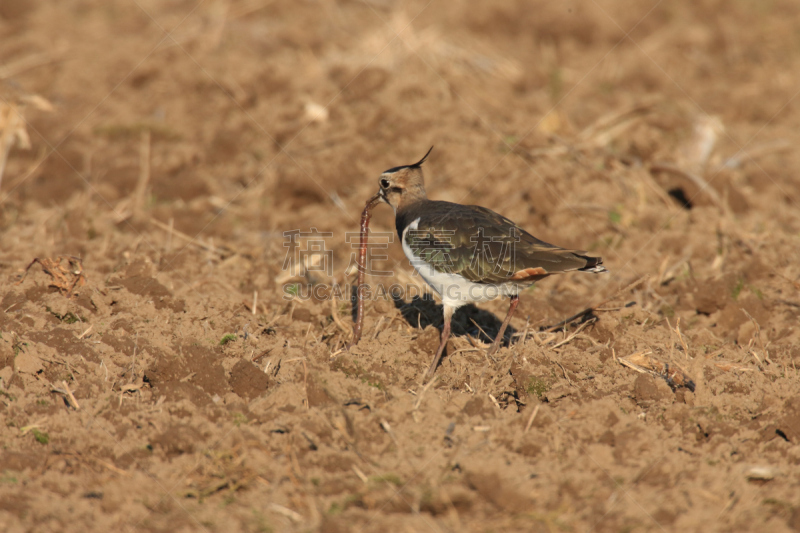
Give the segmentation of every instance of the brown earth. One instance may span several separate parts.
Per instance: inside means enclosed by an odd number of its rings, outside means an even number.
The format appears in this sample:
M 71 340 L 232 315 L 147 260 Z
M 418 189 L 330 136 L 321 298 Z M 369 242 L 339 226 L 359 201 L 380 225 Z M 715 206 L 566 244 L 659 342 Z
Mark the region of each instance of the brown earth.
M 13 141 L 0 188 L 0 531 L 787 531 L 800 529 L 800 280 L 799 137 L 800 7 L 796 0 L 631 2 L 617 0 L 550 2 L 364 2 L 3 0 L 0 5 L 0 91 L 5 141 Z M 551 277 L 525 293 L 512 324 L 514 343 L 489 360 L 482 349 L 507 309 L 500 300 L 458 312 L 448 353 L 431 388 L 419 384 L 437 344 L 442 311 L 430 297 L 370 300 L 363 340 L 349 353 L 341 351 L 352 323 L 350 302 L 325 287 L 352 282 L 353 237 L 364 202 L 375 192 L 381 170 L 414 161 L 435 144 L 425 169 L 431 197 L 492 207 L 549 242 L 601 254 L 611 274 Z M 370 285 L 418 284 L 394 237 L 391 209 L 375 210 L 373 252 L 389 256 L 371 265 L 394 274 L 369 277 Z M 287 273 L 286 255 L 313 248 L 305 237 L 289 248 L 284 231 L 327 231 L 325 263 Z M 597 320 L 548 333 L 539 329 L 613 296 L 594 313 Z M 658 373 L 640 373 L 620 362 L 630 355 L 651 361 Z M 9 123 L 24 116 L 12 139 Z

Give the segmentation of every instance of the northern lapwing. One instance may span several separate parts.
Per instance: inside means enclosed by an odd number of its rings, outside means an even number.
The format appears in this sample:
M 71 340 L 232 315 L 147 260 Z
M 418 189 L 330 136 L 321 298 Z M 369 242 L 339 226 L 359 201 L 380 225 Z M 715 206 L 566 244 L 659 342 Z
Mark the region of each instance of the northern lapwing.
M 424 380 L 433 374 L 441 358 L 451 331 L 451 319 L 456 309 L 466 304 L 487 301 L 503 296 L 510 297 L 510 308 L 488 353 L 493 354 L 498 348 L 519 300 L 519 292 L 551 274 L 573 271 L 599 273 L 608 271 L 602 266 L 602 259 L 578 250 L 564 249 L 539 240 L 508 219 L 484 207 L 428 200 L 421 168 L 432 149 L 415 164 L 391 168 L 380 174 L 378 197 L 394 209 L 396 220 L 396 228 L 404 252 L 411 264 L 427 283 L 440 297 L 443 303 L 444 323 L 439 346 Z

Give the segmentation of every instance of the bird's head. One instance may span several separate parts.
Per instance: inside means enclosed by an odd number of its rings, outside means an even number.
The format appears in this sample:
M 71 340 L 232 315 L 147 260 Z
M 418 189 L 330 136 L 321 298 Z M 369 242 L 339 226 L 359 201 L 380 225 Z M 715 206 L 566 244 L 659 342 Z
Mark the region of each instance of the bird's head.
M 423 175 L 421 166 L 425 161 L 433 148 L 432 146 L 422 159 L 415 164 L 396 167 L 384 171 L 379 178 L 379 198 L 390 205 L 396 213 L 401 206 L 426 198 Z

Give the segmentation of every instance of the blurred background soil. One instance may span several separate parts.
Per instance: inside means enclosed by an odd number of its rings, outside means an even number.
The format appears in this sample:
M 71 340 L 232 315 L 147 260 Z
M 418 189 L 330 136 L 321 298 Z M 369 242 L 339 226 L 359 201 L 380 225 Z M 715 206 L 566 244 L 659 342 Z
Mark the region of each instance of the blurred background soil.
M 440 2 L 219 0 L 192 1 L 4 0 L 0 4 L 0 443 L 0 529 L 4 531 L 739 531 L 800 529 L 800 290 L 799 127 L 800 5 L 794 0 Z M 545 241 L 602 255 L 610 275 L 549 278 L 523 294 L 511 328 L 514 342 L 489 360 L 482 349 L 507 309 L 505 300 L 464 309 L 454 319 L 455 336 L 430 388 L 419 383 L 438 342 L 441 308 L 431 296 L 371 299 L 363 339 L 350 353 L 341 351 L 353 324 L 348 291 L 333 299 L 331 285 L 353 283 L 352 256 L 360 212 L 384 169 L 417 161 L 434 144 L 424 170 L 431 198 L 484 205 L 512 219 Z M 384 205 L 374 212 L 374 267 L 393 275 L 368 277 L 370 285 L 418 284 L 395 238 L 392 211 Z M 327 232 L 325 262 L 294 262 L 284 231 Z M 595 312 L 561 329 L 539 331 L 590 306 Z M 300 250 L 311 249 L 307 234 L 296 242 Z

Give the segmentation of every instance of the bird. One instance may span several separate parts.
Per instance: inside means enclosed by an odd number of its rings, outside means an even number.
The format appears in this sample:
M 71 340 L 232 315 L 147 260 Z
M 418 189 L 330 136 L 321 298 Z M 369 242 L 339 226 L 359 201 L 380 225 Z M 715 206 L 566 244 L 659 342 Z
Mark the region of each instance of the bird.
M 451 319 L 458 308 L 467 304 L 485 302 L 500 297 L 510 297 L 509 309 L 497 335 L 487 353 L 491 355 L 497 351 L 504 337 L 505 331 L 519 302 L 519 295 L 522 290 L 553 274 L 575 271 L 597 273 L 608 272 L 601 258 L 580 250 L 565 249 L 539 240 L 509 219 L 485 207 L 430 200 L 426 192 L 422 167 L 432 150 L 432 146 L 421 160 L 413 164 L 390 168 L 380 175 L 376 197 L 394 210 L 396 230 L 404 253 L 413 267 L 442 300 L 444 321 L 439 347 L 422 382 L 433 376 L 439 364 L 451 332 Z

